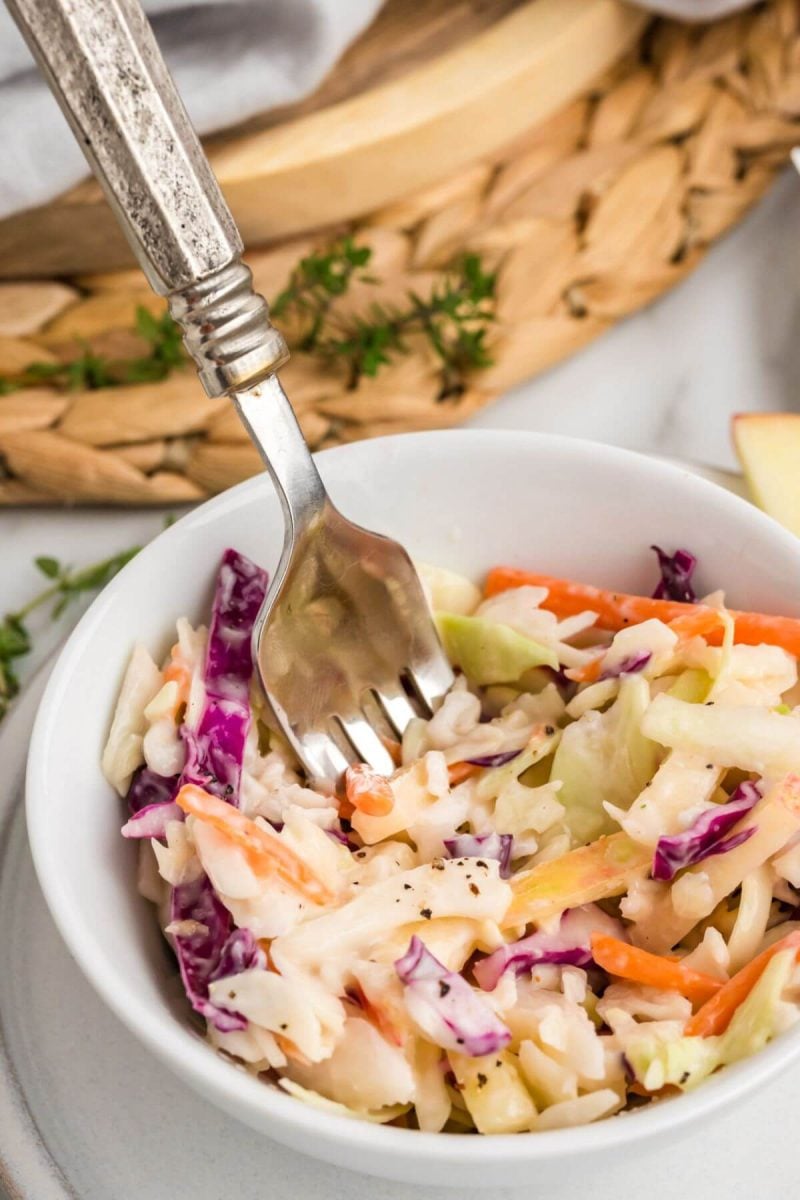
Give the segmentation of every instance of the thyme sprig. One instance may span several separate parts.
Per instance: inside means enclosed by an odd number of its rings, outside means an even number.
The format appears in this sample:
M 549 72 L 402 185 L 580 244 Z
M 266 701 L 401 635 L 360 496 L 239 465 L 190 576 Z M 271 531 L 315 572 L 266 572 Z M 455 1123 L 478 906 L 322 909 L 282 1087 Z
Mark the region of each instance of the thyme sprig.
M 63 565 L 57 558 L 42 555 L 34 560 L 37 568 L 49 583 L 18 611 L 6 613 L 0 620 L 0 720 L 4 719 L 13 698 L 19 693 L 20 685 L 17 669 L 18 660 L 30 652 L 33 645 L 33 638 L 28 619 L 34 612 L 51 604 L 50 619 L 56 622 L 72 602 L 81 596 L 99 591 L 138 553 L 140 546 L 135 546 L 94 564 L 77 569 Z
M 409 350 L 408 338 L 411 333 L 423 334 L 441 363 L 442 377 L 441 399 L 462 389 L 465 372 L 492 364 L 485 342 L 489 324 L 494 318 L 495 275 L 485 270 L 478 255 L 465 254 L 427 298 L 409 290 L 404 306 L 370 305 L 365 316 L 340 317 L 333 307 L 335 300 L 345 292 L 354 275 L 369 264 L 372 251 L 345 238 L 331 248 L 325 256 L 310 256 L 302 261 L 272 308 L 276 317 L 294 312 L 301 326 L 300 348 L 347 365 L 350 387 L 355 387 L 362 376 L 374 377 L 382 367 Z M 361 281 L 376 282 L 374 278 L 361 274 Z
M 323 334 L 324 325 L 332 303 L 346 293 L 354 276 L 361 282 L 376 283 L 377 279 L 361 271 L 370 261 L 372 254 L 371 247 L 356 245 L 351 236 L 345 236 L 325 251 L 313 253 L 301 259 L 294 270 L 286 287 L 271 303 L 272 316 L 278 320 L 291 312 L 297 313 L 306 326 L 298 342 L 298 349 L 311 353 L 317 348 Z
M 272 302 L 272 314 L 279 323 L 283 317 L 296 328 L 295 346 L 299 350 L 345 366 L 350 387 L 356 387 L 362 376 L 374 377 L 386 364 L 411 351 L 410 335 L 421 335 L 433 350 L 441 366 L 440 400 L 461 391 L 467 371 L 492 365 L 485 339 L 494 317 L 495 275 L 485 270 L 478 254 L 467 254 L 452 267 L 428 298 L 409 290 L 404 304 L 391 306 L 375 302 L 367 306 L 364 315 L 348 315 L 337 310 L 336 303 L 355 282 L 372 286 L 380 281 L 368 272 L 373 250 L 346 235 L 323 249 L 303 257 L 294 269 L 286 287 Z M 66 390 L 83 390 L 162 380 L 186 361 L 179 329 L 167 312 L 158 318 L 141 305 L 136 310 L 136 330 L 148 344 L 148 353 L 126 360 L 111 360 L 82 342 L 82 352 L 69 363 L 33 362 L 14 379 L 0 379 L 0 394 L 43 383 Z
M 157 318 L 145 306 L 138 306 L 135 313 L 136 331 L 149 347 L 146 354 L 128 359 L 114 360 L 93 351 L 87 343 L 81 341 L 82 353 L 69 362 L 31 362 L 15 380 L 0 379 L 0 392 L 8 393 L 20 387 L 34 386 L 45 383 L 66 390 L 88 390 L 144 382 L 155 382 L 165 378 L 177 367 L 186 361 L 179 328 L 167 312 Z

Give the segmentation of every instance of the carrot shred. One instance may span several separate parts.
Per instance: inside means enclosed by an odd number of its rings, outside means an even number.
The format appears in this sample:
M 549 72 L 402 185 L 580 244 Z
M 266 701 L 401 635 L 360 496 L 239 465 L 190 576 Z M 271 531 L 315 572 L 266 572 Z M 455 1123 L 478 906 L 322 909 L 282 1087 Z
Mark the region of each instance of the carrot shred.
M 402 1033 L 392 1021 L 388 1012 L 384 1010 L 382 1006 L 369 999 L 360 985 L 356 984 L 353 991 L 366 1019 L 378 1029 L 387 1040 L 398 1046 L 402 1046 L 404 1039 Z
M 393 739 L 386 737 L 380 737 L 383 744 L 390 755 L 395 766 L 399 768 L 402 764 L 402 747 L 401 743 Z
M 793 931 L 769 947 L 739 970 L 690 1018 L 685 1028 L 685 1035 L 707 1037 L 723 1033 L 727 1028 L 737 1009 L 753 989 L 771 959 L 785 949 L 796 948 L 800 959 L 800 931 Z
M 615 592 L 571 581 L 509 567 L 495 567 L 489 573 L 485 587 L 487 597 L 515 587 L 529 585 L 546 588 L 548 593 L 541 607 L 554 613 L 562 619 L 587 611 L 598 613 L 598 627 L 615 632 L 627 626 L 654 618 L 667 623 L 680 622 L 675 629 L 681 637 L 704 636 L 712 644 L 720 644 L 724 632 L 716 610 L 705 606 Z M 735 622 L 735 643 L 751 645 L 769 644 L 782 647 L 794 656 L 800 656 L 800 619 L 757 613 L 729 610 Z
M 686 966 L 682 962 L 664 958 L 633 946 L 610 935 L 597 933 L 591 936 L 592 956 L 596 964 L 611 975 L 640 984 L 678 992 L 693 1002 L 701 1004 L 707 1001 L 719 991 L 722 985 L 720 981 Z
M 603 654 L 579 667 L 568 669 L 565 673 L 570 680 L 577 683 L 593 683 L 598 681 L 602 672 Z
M 311 1062 L 306 1055 L 301 1052 L 294 1042 L 282 1034 L 276 1033 L 273 1035 L 280 1050 L 285 1054 L 287 1058 L 291 1059 L 303 1066 L 312 1066 Z
M 358 764 L 347 768 L 345 775 L 345 791 L 347 801 L 357 810 L 369 816 L 380 817 L 388 815 L 394 807 L 394 793 L 388 779 L 372 770 L 365 764 Z
M 181 654 L 180 643 L 175 643 L 172 647 L 170 653 L 170 660 L 163 673 L 164 682 L 175 682 L 178 688 L 178 706 L 188 700 L 191 681 L 191 672 Z
M 449 782 L 451 786 L 456 786 L 464 781 L 477 775 L 482 769 L 479 765 L 464 761 L 460 761 L 448 765 L 448 772 Z
M 669 626 L 678 636 L 679 642 L 684 643 L 694 637 L 702 637 L 708 639 L 715 637 L 722 628 L 721 614 L 719 610 L 702 606 L 690 606 L 692 610 L 670 621 Z
M 295 853 L 277 837 L 269 834 L 251 819 L 230 804 L 212 795 L 196 785 L 184 785 L 177 794 L 176 801 L 183 811 L 210 825 L 243 851 L 251 868 L 258 874 L 275 874 L 284 882 L 317 903 L 327 903 L 332 897 L 328 889 Z

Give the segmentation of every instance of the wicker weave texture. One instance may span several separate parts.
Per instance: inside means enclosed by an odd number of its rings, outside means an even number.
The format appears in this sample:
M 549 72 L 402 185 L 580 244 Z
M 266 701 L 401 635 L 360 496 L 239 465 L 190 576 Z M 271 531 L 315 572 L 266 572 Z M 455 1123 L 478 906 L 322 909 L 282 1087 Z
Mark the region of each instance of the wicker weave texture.
M 457 177 L 360 221 L 352 232 L 374 252 L 369 268 L 379 283 L 353 285 L 337 303 L 348 314 L 365 310 L 374 300 L 399 304 L 410 288 L 423 295 L 437 285 L 448 263 L 465 251 L 476 251 L 497 274 L 496 318 L 490 336 L 493 365 L 472 372 L 462 393 L 442 399 L 438 363 L 424 338 L 374 378 L 350 387 L 344 373 L 297 353 L 281 375 L 312 448 L 405 430 L 444 427 L 459 422 L 508 388 L 562 359 L 670 287 L 698 264 L 708 247 L 762 195 L 800 137 L 800 7 L 795 0 L 774 0 L 756 9 L 701 29 L 655 20 L 633 54 L 586 94 L 492 161 L 476 163 Z M 55 503 L 173 504 L 205 498 L 261 470 L 261 463 L 226 399 L 206 400 L 188 368 L 159 383 L 74 392 L 25 387 L 0 398 L 0 504 Z M 0 285 L 0 376 L 14 377 L 33 361 L 70 359 L 80 344 L 117 358 L 142 352 L 133 324 L 137 304 L 162 311 L 139 274 L 131 271 L 74 280 Z M 248 253 L 258 288 L 269 298 L 281 290 L 299 258 L 331 236 L 327 233 Z

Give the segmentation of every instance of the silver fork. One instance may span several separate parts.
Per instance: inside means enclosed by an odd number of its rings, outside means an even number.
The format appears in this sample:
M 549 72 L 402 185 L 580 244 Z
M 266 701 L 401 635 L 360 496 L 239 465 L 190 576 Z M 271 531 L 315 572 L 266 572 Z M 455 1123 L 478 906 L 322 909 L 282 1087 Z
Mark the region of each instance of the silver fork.
M 169 75 L 138 0 L 6 0 L 10 10 L 44 72 L 153 289 L 166 298 L 208 395 L 229 395 L 277 486 L 285 517 L 284 550 L 254 632 L 255 660 L 272 714 L 314 782 L 332 789 L 349 763 L 364 762 L 383 774 L 394 769 L 385 736 L 400 738 L 412 717 L 428 714 L 453 681 L 416 572 L 406 551 L 398 543 L 348 522 L 331 503 L 275 371 L 289 358 L 283 338 L 271 325 L 265 300 L 253 292 L 251 272 L 239 261 L 243 247 L 239 233 Z

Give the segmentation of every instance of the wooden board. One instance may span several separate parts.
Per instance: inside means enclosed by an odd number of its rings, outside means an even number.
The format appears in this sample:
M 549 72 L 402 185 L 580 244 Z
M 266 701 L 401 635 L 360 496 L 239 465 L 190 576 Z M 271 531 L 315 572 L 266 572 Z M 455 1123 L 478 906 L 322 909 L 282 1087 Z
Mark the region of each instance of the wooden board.
M 353 219 L 447 177 L 474 160 L 491 155 L 577 94 L 631 45 L 643 27 L 645 16 L 617 0 L 426 0 L 390 0 L 370 30 L 359 40 L 313 97 L 207 142 L 208 153 L 248 246 Z M 129 265 L 133 259 L 97 185 L 91 179 L 53 202 L 0 221 L 0 278 L 39 277 L 103 270 Z

